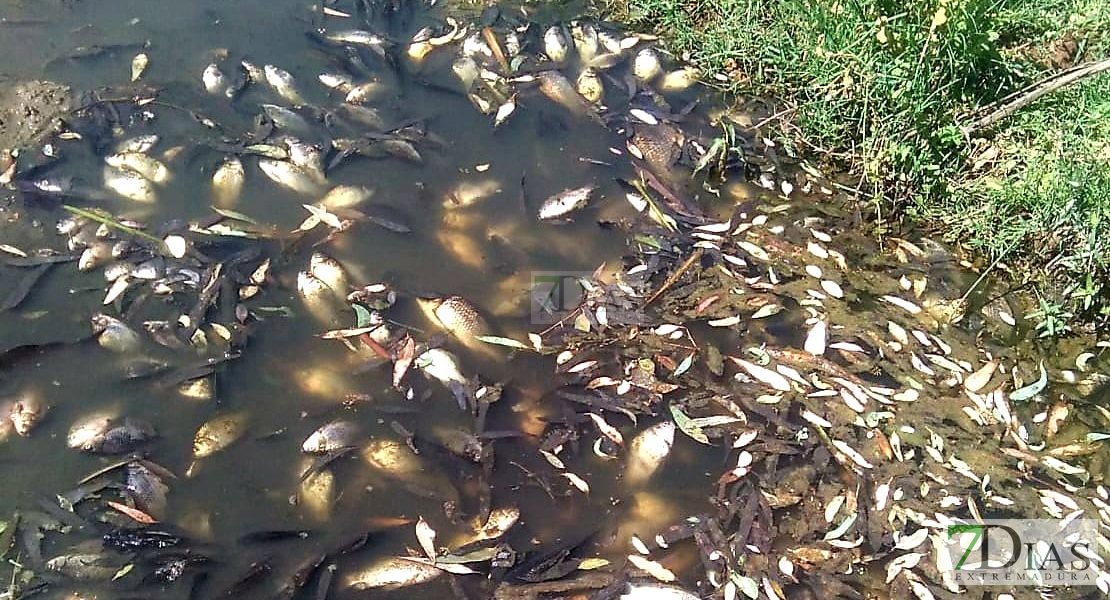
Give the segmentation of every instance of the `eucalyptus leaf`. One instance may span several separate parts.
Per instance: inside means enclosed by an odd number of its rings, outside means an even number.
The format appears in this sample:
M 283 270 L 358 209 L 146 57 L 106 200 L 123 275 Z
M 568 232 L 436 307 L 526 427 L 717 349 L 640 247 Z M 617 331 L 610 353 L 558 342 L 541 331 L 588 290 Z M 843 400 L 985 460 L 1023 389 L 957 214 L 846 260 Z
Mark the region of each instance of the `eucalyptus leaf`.
M 235 220 L 246 222 L 251 224 L 258 225 L 258 222 L 250 217 L 238 211 L 216 207 L 213 207 L 212 210 L 223 217 Z
M 823 539 L 825 541 L 835 540 L 843 536 L 854 524 L 857 518 L 857 513 L 852 513 L 834 529 L 826 533 Z
M 758 598 L 760 593 L 759 583 L 755 579 L 735 573 L 732 573 L 731 580 L 744 595 L 754 600 Z
M 356 328 L 364 328 L 369 326 L 371 315 L 368 309 L 358 304 L 351 304 L 352 307 L 356 314 Z
M 1041 392 L 1046 388 L 1048 381 L 1047 373 L 1045 369 L 1043 361 L 1039 365 L 1040 375 L 1039 379 L 1031 384 L 1025 386 L 1012 392 L 1009 397 L 1010 402 L 1020 402 L 1029 400 Z
M 497 336 L 475 336 L 476 339 L 483 342 L 491 344 L 504 346 L 512 348 L 528 350 L 531 347 L 521 342 L 508 338 Z
M 706 445 L 710 445 L 709 439 L 703 430 L 699 427 L 675 405 L 670 405 L 669 409 L 674 419 L 676 425 L 681 431 L 694 440 Z
M 1086 435 L 1086 442 L 1093 443 L 1103 441 L 1110 440 L 1110 433 L 1098 432 L 1091 432 Z
M 678 365 L 672 374 L 672 377 L 676 377 L 680 376 L 686 372 L 693 364 L 695 358 L 695 354 L 691 353 Z

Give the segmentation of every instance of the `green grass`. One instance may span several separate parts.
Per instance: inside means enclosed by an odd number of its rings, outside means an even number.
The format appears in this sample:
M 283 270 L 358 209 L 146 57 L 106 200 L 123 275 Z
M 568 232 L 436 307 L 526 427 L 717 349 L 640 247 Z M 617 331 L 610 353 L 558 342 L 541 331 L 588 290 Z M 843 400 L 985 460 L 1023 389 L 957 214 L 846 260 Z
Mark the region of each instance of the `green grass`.
M 1110 289 L 1101 283 L 1110 273 L 1110 71 L 1044 97 L 988 129 L 963 136 L 960 131 L 974 112 L 1060 69 L 1110 56 L 1110 4 L 1102 0 L 945 0 L 911 3 L 889 0 L 603 0 L 608 17 L 661 34 L 674 54 L 694 62 L 734 91 L 775 98 L 791 109 L 775 124 L 778 136 L 852 177 L 874 202 L 880 232 L 895 219 L 909 218 L 983 254 L 985 258 L 1021 262 L 1036 279 L 1043 302 L 1093 322 L 1110 318 Z

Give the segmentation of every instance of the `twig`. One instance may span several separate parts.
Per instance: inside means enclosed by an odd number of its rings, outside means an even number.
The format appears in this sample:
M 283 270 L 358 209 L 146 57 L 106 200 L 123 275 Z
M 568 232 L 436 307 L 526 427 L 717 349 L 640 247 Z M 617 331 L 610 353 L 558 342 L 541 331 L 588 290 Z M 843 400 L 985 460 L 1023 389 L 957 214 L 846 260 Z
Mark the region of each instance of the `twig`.
M 165 245 L 164 241 L 143 231 L 130 227 L 126 226 L 111 218 L 102 215 L 96 212 L 86 210 L 66 204 L 62 204 L 62 208 L 66 211 L 78 216 L 89 219 L 107 226 L 135 236 L 143 238 L 155 243 L 160 250 L 165 250 Z
M 960 299 L 965 302 L 970 295 L 985 278 L 1008 254 L 1013 248 L 1016 245 L 1017 241 L 1014 242 L 991 263 L 968 289 Z
M 990 126 L 1001 120 L 1006 118 L 1018 110 L 1047 94 L 1075 83 L 1083 79 L 1110 69 L 1110 58 L 1099 61 L 1077 66 L 1062 72 L 1050 76 L 1036 83 L 1026 87 L 984 108 L 991 109 L 989 113 L 961 127 L 961 131 L 966 137 L 977 131 Z
M 704 251 L 702 247 L 698 247 L 694 251 L 682 264 L 663 284 L 643 305 L 645 308 L 649 305 L 674 284 L 701 256 Z

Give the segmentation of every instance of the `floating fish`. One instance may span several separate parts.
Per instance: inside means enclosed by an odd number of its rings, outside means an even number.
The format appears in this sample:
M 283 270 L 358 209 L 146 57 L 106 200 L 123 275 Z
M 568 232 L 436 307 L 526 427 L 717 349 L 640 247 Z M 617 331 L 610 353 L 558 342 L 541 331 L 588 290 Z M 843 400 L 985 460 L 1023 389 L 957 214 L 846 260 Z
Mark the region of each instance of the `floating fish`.
M 675 425 L 672 421 L 668 420 L 656 424 L 644 430 L 631 440 L 628 446 L 628 457 L 624 477 L 625 484 L 631 487 L 637 487 L 645 484 L 662 465 L 669 455 L 674 442 Z
M 598 188 L 594 184 L 578 188 L 568 189 L 553 195 L 544 201 L 538 212 L 538 218 L 545 221 L 565 218 L 572 213 L 586 206 L 592 195 Z
M 302 451 L 306 453 L 327 453 L 354 446 L 361 434 L 360 428 L 355 424 L 346 420 L 336 420 L 322 426 L 308 436 L 302 445 Z

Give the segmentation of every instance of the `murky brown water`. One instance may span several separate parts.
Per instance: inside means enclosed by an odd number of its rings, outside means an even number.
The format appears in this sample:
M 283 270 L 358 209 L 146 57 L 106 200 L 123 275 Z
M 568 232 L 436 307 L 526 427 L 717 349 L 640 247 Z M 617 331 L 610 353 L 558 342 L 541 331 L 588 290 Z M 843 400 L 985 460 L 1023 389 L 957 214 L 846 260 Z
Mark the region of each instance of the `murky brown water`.
M 189 313 L 189 296 L 104 307 L 104 269 L 78 272 L 73 263 L 54 264 L 16 309 L 0 314 L 0 396 L 36 394 L 51 408 L 32 433 L 0 444 L 0 522 L 17 512 L 32 516 L 83 477 L 121 458 L 90 455 L 66 446 L 72 424 L 104 409 L 150 421 L 159 435 L 140 450 L 173 473 L 160 525 L 190 539 L 190 552 L 213 558 L 205 581 L 141 585 L 150 556 L 113 555 L 117 567 L 139 560 L 118 582 L 75 582 L 51 574 L 47 597 L 215 597 L 262 563 L 270 573 L 233 594 L 273 598 L 298 568 L 370 531 L 366 548 L 321 563 L 338 565 L 329 599 L 367 596 L 341 584 L 369 561 L 419 549 L 412 526 L 421 517 L 438 533 L 436 547 L 455 549 L 473 533 L 465 521 L 494 508 L 519 507 L 520 521 L 503 540 L 523 556 L 589 538 L 573 555 L 624 565 L 632 535 L 645 540 L 696 515 L 696 540 L 651 555 L 691 589 L 734 576 L 769 577 L 790 594 L 842 595 L 883 588 L 882 576 L 840 575 L 865 552 L 856 544 L 821 563 L 799 549 L 825 549 L 826 505 L 842 495 L 850 512 L 867 503 L 881 479 L 914 494 L 921 490 L 918 458 L 891 460 L 878 440 L 899 432 L 905 448 L 932 443 L 922 430 L 941 431 L 976 473 L 993 470 L 999 491 L 1035 505 L 1035 489 L 1024 489 L 1025 476 L 987 461 L 1005 447 L 998 423 L 971 423 L 959 385 L 988 353 L 1020 368 L 1026 385 L 1043 349 L 1013 344 L 1030 333 L 979 315 L 977 302 L 1004 289 L 984 284 L 963 324 L 950 327 L 938 310 L 913 318 L 881 298 L 893 295 L 946 307 L 976 279 L 953 255 L 922 242 L 919 254 L 853 233 L 851 215 L 823 203 L 819 184 L 807 190 L 793 172 L 768 175 L 769 191 L 735 174 L 720 198 L 693 185 L 706 212 L 732 224 L 674 245 L 631 207 L 616 179 L 635 179 L 625 142 L 627 102 L 614 99 L 608 128 L 553 103 L 533 87 L 519 85 L 514 114 L 498 128 L 454 87 L 450 52 L 436 49 L 421 69 L 394 69 L 370 52 L 362 53 L 388 89 L 373 105 L 389 125 L 417 120 L 442 142 L 418 141 L 422 161 L 352 157 L 327 172 L 327 184 L 371 187 L 373 206 L 412 229 L 400 234 L 361 220 L 318 248 L 339 260 L 353 286 L 387 281 L 400 298 L 385 314 L 421 342 L 434 338 L 434 327 L 415 305 L 415 295 L 463 296 L 492 318 L 492 333 L 521 341 L 547 327 L 532 321 L 528 292 L 533 272 L 610 272 L 643 263 L 661 271 L 645 282 L 629 276 L 638 291 L 659 289 L 697 241 L 706 253 L 649 312 L 647 322 L 686 325 L 689 341 L 619 322 L 616 309 L 608 327 L 593 308 L 595 337 L 568 337 L 572 359 L 556 375 L 552 356 L 446 341 L 468 376 L 505 386 L 482 425 L 495 454 L 489 472 L 428 442 L 448 431 L 475 431 L 475 421 L 442 386 L 412 373 L 399 392 L 389 364 L 372 366 L 320 332 L 357 324 L 353 309 L 316 318 L 298 295 L 296 280 L 325 224 L 296 244 L 288 233 L 310 215 L 302 206 L 319 198 L 277 186 L 245 155 L 246 182 L 233 208 L 260 223 L 271 239 L 206 246 L 217 257 L 254 245 L 273 260 L 272 277 L 245 305 L 251 313 L 241 356 L 216 367 L 214 397 L 195 401 L 157 377 L 128 380 L 125 368 L 143 355 L 183 368 L 230 350 L 209 328 L 207 350 L 171 350 L 146 339 L 138 350 L 114 355 L 90 339 L 89 316 L 101 311 L 139 323 Z M 173 176 L 151 204 L 140 204 L 102 191 L 103 149 L 95 149 L 97 129 L 75 125 L 84 138 L 52 141 L 64 159 L 34 177 L 72 177 L 80 191 L 63 201 L 156 225 L 172 220 L 196 221 L 212 217 L 212 175 L 230 148 L 253 132 L 261 103 L 286 104 L 262 84 L 251 85 L 235 100 L 203 92 L 200 74 L 210 62 L 272 64 L 290 71 L 309 105 L 334 109 L 343 99 L 317 82 L 317 74 L 335 70 L 335 55 L 320 51 L 303 33 L 323 23 L 335 30 L 354 20 L 320 19 L 320 7 L 284 0 L 180 3 L 5 3 L 0 12 L 0 53 L 21 58 L 0 68 L 5 79 L 50 78 L 80 89 L 126 86 L 136 52 L 150 56 L 141 83 L 164 89 L 153 104 L 119 103 L 119 139 L 152 132 L 162 137 L 150 155 L 163 157 Z M 365 440 L 411 441 L 421 451 L 419 472 L 393 479 L 354 454 L 328 466 L 336 488 L 323 508 L 305 500 L 299 479 L 310 460 L 299 446 L 318 426 L 339 417 L 355 422 Z M 623 457 L 606 459 L 590 412 L 619 428 L 626 442 L 648 426 L 671 421 L 668 405 L 696 417 L 732 416 L 733 422 L 704 424 L 716 448 L 678 433 L 666 462 L 648 485 L 628 484 Z M 743 375 L 724 356 L 753 358 L 748 349 L 803 348 L 815 316 L 829 323 L 828 341 L 857 344 L 797 363 L 788 354 L 771 357 L 804 373 L 787 399 Z M 13 193 L 0 241 L 20 250 L 66 249 L 53 224 L 65 215 L 57 200 Z M 918 401 L 856 407 L 810 388 L 818 378 L 844 378 L 873 388 L 920 389 Z M 228 412 L 246 414 L 250 425 L 238 442 L 194 464 L 190 449 L 198 426 Z M 92 499 L 77 511 L 92 522 L 66 534 L 46 533 L 43 559 L 62 555 L 125 520 Z M 834 423 L 827 433 L 849 443 L 880 468 L 854 488 L 851 462 L 838 464 L 798 414 L 804 408 Z M 566 224 L 541 223 L 535 216 L 542 200 L 562 189 L 599 185 L 594 201 Z M 633 392 L 591 396 L 615 403 L 609 411 L 564 399 L 558 393 L 615 387 L 621 378 L 638 381 Z M 707 145 L 716 133 L 701 106 L 688 115 L 671 114 L 688 138 Z M 753 476 L 722 477 L 744 460 L 731 446 L 746 431 L 759 432 Z M 617 407 L 662 381 L 676 382 L 633 422 Z M 870 554 L 891 546 L 882 519 L 874 516 L 857 526 Z M 419 12 L 387 34 L 405 41 L 422 25 L 441 24 L 441 12 Z M 907 355 L 966 361 L 953 374 L 921 371 Z M 390 593 L 399 598 L 453 593 L 445 578 Z M 650 250 L 629 260 L 632 233 L 661 239 L 663 261 Z M 244 543 L 243 536 L 282 530 L 309 530 L 308 538 Z M 1052 365 L 1054 391 L 1078 353 L 1093 348 L 1086 340 Z M 350 126 L 315 123 L 303 138 L 352 136 Z M 815 574 L 797 585 L 784 575 L 779 552 Z M 459 576 L 457 593 L 483 597 L 485 575 Z M 233 303 L 223 300 L 208 319 L 236 330 Z M 566 464 L 555 468 L 536 449 L 564 431 L 574 434 L 549 448 Z M 65 58 L 85 45 L 135 44 L 80 58 Z M 30 269 L 3 266 L 0 279 L 10 291 Z M 610 93 L 632 83 L 625 65 L 609 74 Z M 39 573 L 21 539 L 8 557 Z M 652 358 L 650 386 L 633 373 L 641 358 Z M 1098 426 L 1096 415 L 1065 435 L 1077 440 Z M 929 514 L 939 492 L 924 492 L 914 509 Z M 892 321 L 915 337 L 894 349 Z M 685 375 L 670 376 L 693 348 L 697 359 Z M 538 52 L 543 28 L 532 28 L 525 54 Z M 713 543 L 728 547 L 731 557 L 706 559 Z M 677 114 L 695 95 L 668 95 Z M 600 362 L 594 371 L 565 372 L 587 359 Z M 891 508 L 891 522 L 902 528 L 910 519 Z M 841 257 L 814 252 L 815 239 Z M 955 496 L 975 488 L 948 481 Z M 783 180 L 796 181 L 798 189 L 781 195 Z M 314 597 L 318 575 L 299 597 Z M 984 428 L 993 438 L 973 452 Z M 759 314 L 767 305 L 782 305 L 777 314 Z M 358 15 L 359 6 L 328 5 Z M 467 207 L 453 200 L 483 195 Z

